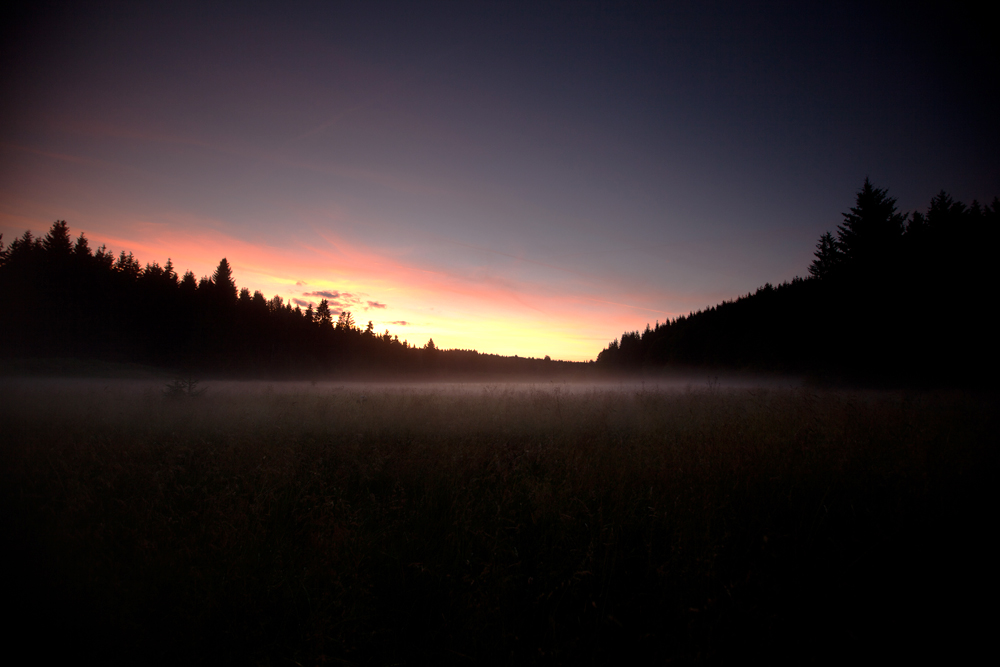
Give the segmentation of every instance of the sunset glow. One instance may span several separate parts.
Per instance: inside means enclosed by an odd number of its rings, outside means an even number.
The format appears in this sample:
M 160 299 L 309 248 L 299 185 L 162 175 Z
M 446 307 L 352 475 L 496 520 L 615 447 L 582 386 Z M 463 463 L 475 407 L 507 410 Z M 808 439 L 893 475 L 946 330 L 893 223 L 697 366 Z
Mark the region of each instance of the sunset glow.
M 75 228 L 74 234 L 85 233 L 92 247 L 104 245 L 116 255 L 123 250 L 133 253 L 141 264 L 171 260 L 179 274 L 189 269 L 198 277 L 211 275 L 223 255 L 232 264 L 238 285 L 262 292 L 268 298 L 277 295 L 303 308 L 326 298 L 335 312 L 349 310 L 362 328 L 370 320 L 377 332 L 387 331 L 420 347 L 432 338 L 439 347 L 486 351 L 498 354 L 556 358 L 579 361 L 593 359 L 593 351 L 605 345 L 608 332 L 634 325 L 637 314 L 663 320 L 671 314 L 595 297 L 581 279 L 575 291 L 564 286 L 557 291 L 542 283 L 522 282 L 491 275 L 463 275 L 408 262 L 405 252 L 360 248 L 324 233 L 310 245 L 298 242 L 282 248 L 253 244 L 211 229 L 211 222 L 175 221 L 168 222 L 127 222 L 89 229 Z M 7 217 L 5 227 L 12 228 L 18 223 L 39 232 L 48 227 L 39 220 Z M 637 295 L 637 302 L 649 295 Z
M 942 184 L 961 200 L 990 197 L 998 174 L 975 100 L 962 122 L 944 123 L 925 105 L 911 105 L 901 117 L 871 111 L 896 108 L 914 90 L 943 91 L 952 87 L 902 50 L 874 41 L 872 60 L 859 57 L 868 39 L 840 12 L 782 13 L 766 20 L 768 35 L 743 30 L 756 16 L 737 6 L 718 15 L 641 9 L 601 18 L 552 8 L 513 22 L 486 6 L 465 10 L 431 6 L 382 12 L 360 6 L 235 9 L 156 3 L 135 12 L 75 7 L 24 12 L 7 39 L 0 137 L 0 232 L 7 243 L 29 229 L 38 236 L 60 219 L 98 245 L 205 277 L 226 256 L 238 285 L 306 307 L 321 300 L 412 343 L 512 355 L 588 360 L 623 333 L 805 274 L 819 234 L 834 227 L 865 174 L 892 188 L 903 211 L 923 205 Z M 789 34 L 808 36 L 806 45 L 784 39 Z M 957 162 L 970 176 L 956 183 Z M 913 141 L 933 135 L 941 145 Z

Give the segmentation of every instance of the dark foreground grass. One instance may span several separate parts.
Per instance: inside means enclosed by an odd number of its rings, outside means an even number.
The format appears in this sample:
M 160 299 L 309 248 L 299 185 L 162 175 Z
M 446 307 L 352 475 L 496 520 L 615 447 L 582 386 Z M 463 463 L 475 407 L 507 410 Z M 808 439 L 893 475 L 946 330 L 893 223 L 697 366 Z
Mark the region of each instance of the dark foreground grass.
M 561 391 L 557 388 L 474 387 L 465 391 L 420 389 L 257 391 L 212 388 L 202 397 L 168 400 L 155 386 L 9 383 L 0 388 L 0 453 L 5 550 L 11 561 L 7 600 L 20 620 L 7 630 L 38 657 L 96 655 L 107 662 L 248 664 L 617 663 L 640 657 L 655 663 L 724 663 L 754 656 L 798 662 L 862 654 L 962 656 L 991 633 L 991 615 L 976 611 L 995 590 L 992 560 L 986 550 L 996 523 L 988 487 L 996 467 L 997 423 L 993 398 L 958 394 L 833 392 L 805 390 Z

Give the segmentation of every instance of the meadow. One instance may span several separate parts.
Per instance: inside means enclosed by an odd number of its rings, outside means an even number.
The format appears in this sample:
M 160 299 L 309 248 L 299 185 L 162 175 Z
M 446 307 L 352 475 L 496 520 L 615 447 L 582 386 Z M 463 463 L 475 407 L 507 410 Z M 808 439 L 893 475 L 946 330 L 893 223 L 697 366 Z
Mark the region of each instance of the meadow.
M 801 662 L 877 654 L 962 656 L 986 641 L 992 625 L 975 610 L 995 592 L 987 546 L 995 520 L 989 490 L 997 464 L 995 396 L 945 391 L 867 391 L 753 383 L 462 384 L 202 383 L 200 394 L 167 396 L 160 381 L 9 379 L 0 382 L 0 463 L 4 549 L 9 561 L 8 605 L 18 613 L 10 635 L 41 657 L 98 655 L 104 662 L 248 664 L 612 664 L 640 658 L 651 663 L 720 664 L 753 658 Z

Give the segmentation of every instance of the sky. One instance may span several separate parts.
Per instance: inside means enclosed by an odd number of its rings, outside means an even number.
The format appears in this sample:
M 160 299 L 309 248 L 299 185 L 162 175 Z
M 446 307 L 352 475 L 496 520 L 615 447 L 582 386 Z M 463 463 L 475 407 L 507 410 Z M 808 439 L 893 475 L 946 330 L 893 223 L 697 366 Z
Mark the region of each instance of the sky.
M 922 210 L 942 188 L 965 203 L 1000 196 L 1000 132 L 996 123 L 999 62 L 990 19 L 959 3 L 529 2 L 175 3 L 35 2 L 6 10 L 0 52 L 0 226 L 4 242 L 62 219 L 97 245 L 206 276 L 226 256 L 238 285 L 305 306 L 322 299 L 410 342 L 509 355 L 588 360 L 624 331 L 630 331 L 806 274 L 819 235 L 836 227 L 866 177 L 895 196 L 903 211 Z

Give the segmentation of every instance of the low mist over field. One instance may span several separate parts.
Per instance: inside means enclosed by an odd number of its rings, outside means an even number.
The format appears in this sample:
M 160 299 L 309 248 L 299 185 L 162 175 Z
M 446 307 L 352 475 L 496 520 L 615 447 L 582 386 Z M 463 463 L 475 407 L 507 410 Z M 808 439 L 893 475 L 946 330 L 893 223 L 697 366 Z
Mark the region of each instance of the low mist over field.
M 678 373 L 640 377 L 634 375 L 610 376 L 600 380 L 549 380 L 529 377 L 519 381 L 500 379 L 477 381 L 444 378 L 432 380 L 390 381 L 322 380 L 199 380 L 193 376 L 170 376 L 160 371 L 161 377 L 136 378 L 137 373 L 130 369 L 133 378 L 111 377 L 106 378 L 35 376 L 0 377 L 0 388 L 49 403 L 53 392 L 62 393 L 70 400 L 79 400 L 88 395 L 127 396 L 152 400 L 160 396 L 171 396 L 169 386 L 178 381 L 191 382 L 199 396 L 209 394 L 216 398 L 233 400 L 279 396 L 290 396 L 323 404 L 325 399 L 369 397 L 383 398 L 387 395 L 423 394 L 494 398 L 498 395 L 589 394 L 690 392 L 707 389 L 789 389 L 803 386 L 803 380 L 798 377 L 754 374 Z
M 821 657 L 878 649 L 895 654 L 939 650 L 949 632 L 980 628 L 969 600 L 984 563 L 987 477 L 996 466 L 996 412 L 993 398 L 968 394 L 818 390 L 806 387 L 725 383 L 490 384 L 206 383 L 167 393 L 162 381 L 9 379 L 0 384 L 0 446 L 4 532 L 16 546 L 18 628 L 51 627 L 67 655 L 96 654 L 111 662 L 275 664 L 455 662 L 510 664 L 620 660 L 629 656 L 713 663 L 738 656 Z

